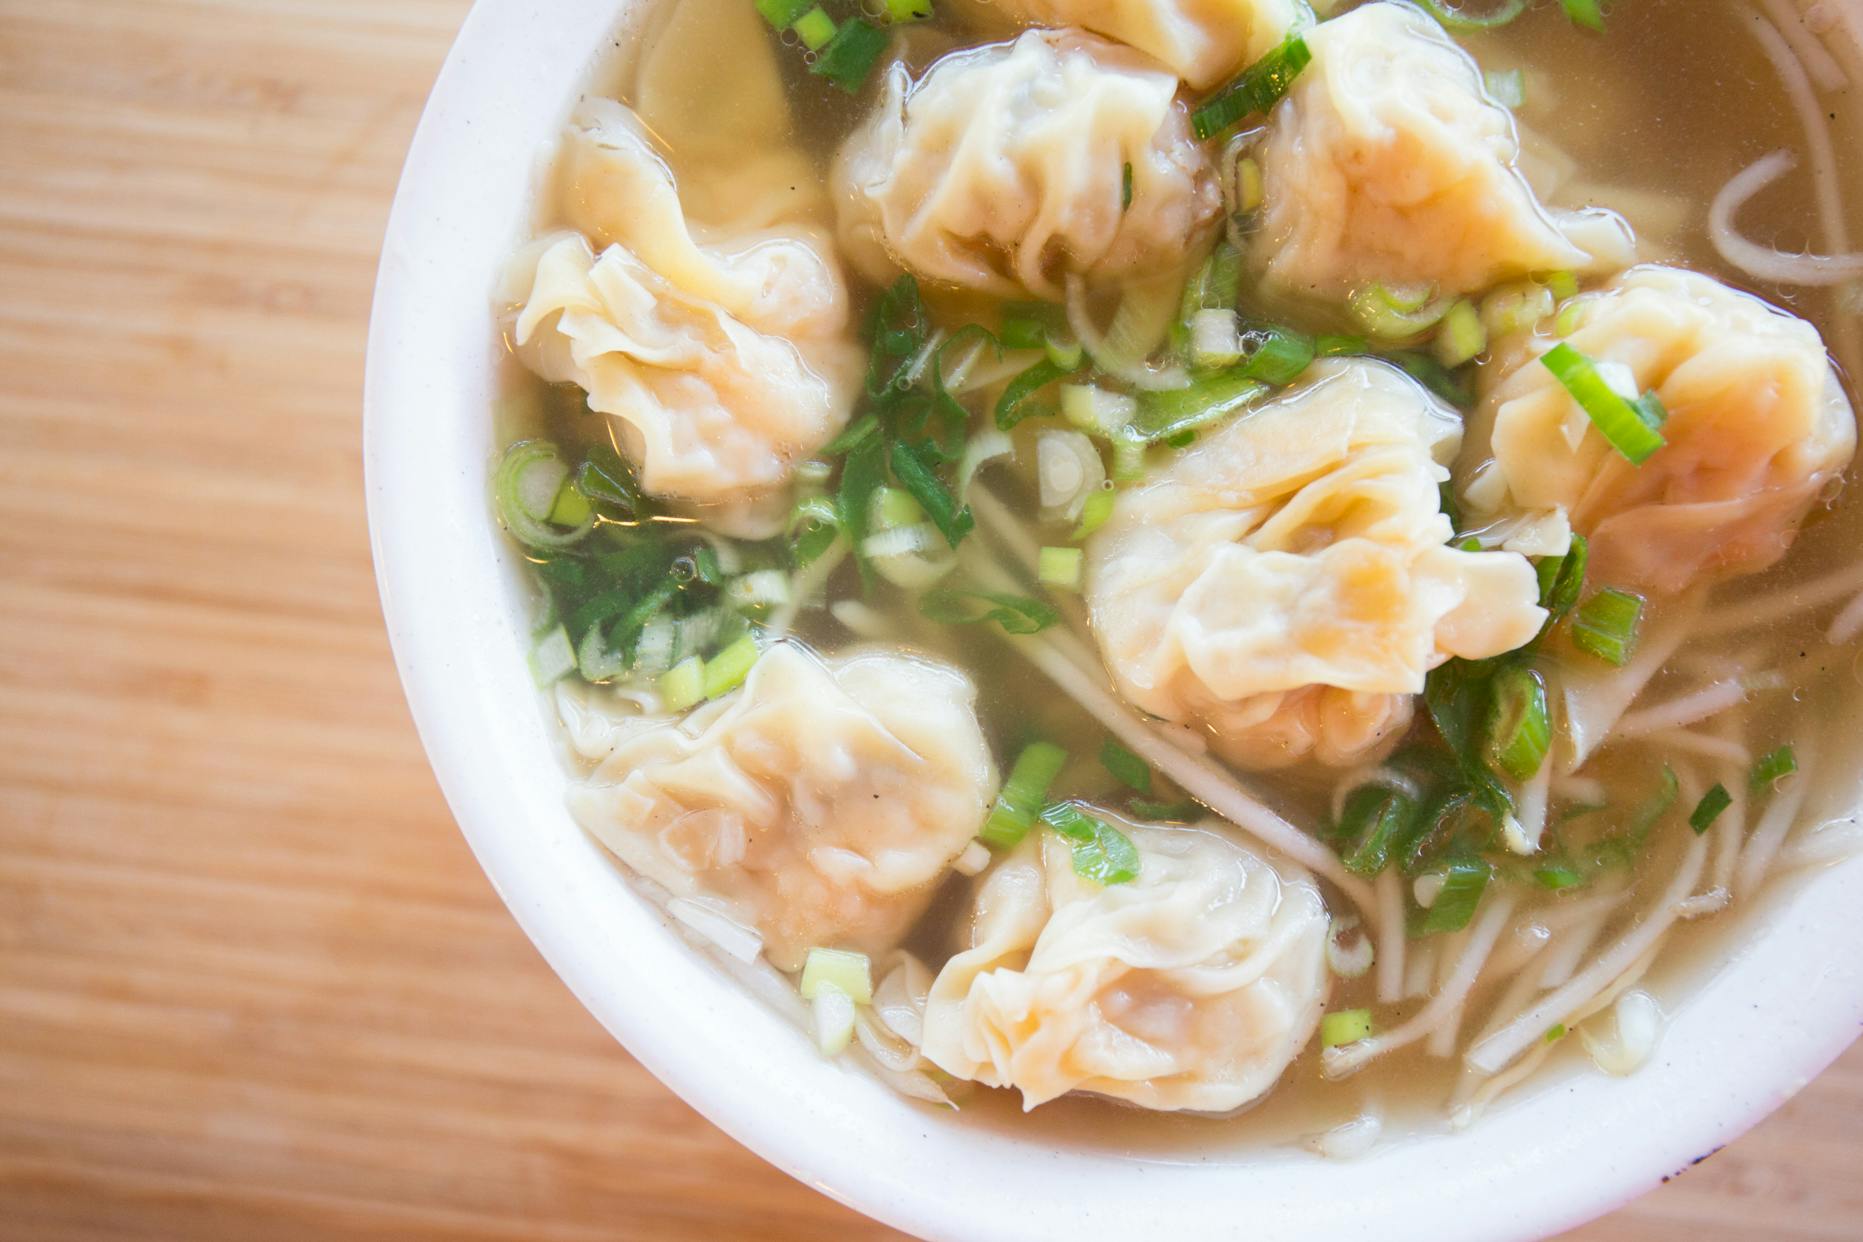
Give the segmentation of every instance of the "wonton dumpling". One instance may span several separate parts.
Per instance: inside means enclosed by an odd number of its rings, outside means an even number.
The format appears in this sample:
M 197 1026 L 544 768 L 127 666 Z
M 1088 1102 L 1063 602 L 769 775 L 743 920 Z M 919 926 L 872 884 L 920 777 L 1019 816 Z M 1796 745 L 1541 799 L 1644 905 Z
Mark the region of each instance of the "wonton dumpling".
M 1011 41 L 953 53 L 936 62 L 915 85 L 902 64 L 890 68 L 876 113 L 851 136 L 835 161 L 833 184 L 843 245 L 870 278 L 885 284 L 903 266 L 920 276 L 1010 298 L 1029 294 L 1059 300 L 1067 273 L 1096 278 L 1148 275 L 1180 266 L 1213 227 L 1221 205 L 1205 150 L 1193 140 L 1175 76 L 1142 54 L 1079 32 L 1033 30 Z M 1126 169 L 1131 169 L 1131 202 L 1123 207 Z
M 992 869 L 977 892 L 968 947 L 948 960 L 931 987 L 923 1019 L 923 1053 L 933 1064 L 958 1077 L 1020 1090 L 1028 1109 L 1077 1089 L 1160 1110 L 1230 1111 L 1262 1095 L 1300 1052 L 1318 1022 L 1329 989 L 1324 954 L 1329 918 L 1312 879 L 1292 865 L 1272 866 L 1212 829 L 1132 825 L 1108 816 L 1131 839 L 1142 860 L 1136 880 L 1104 887 L 1075 875 L 1067 842 L 1039 829 Z
M 636 114 L 669 154 L 689 217 L 715 228 L 740 230 L 827 223 L 827 201 L 815 163 L 798 147 L 799 136 L 783 81 L 778 46 L 755 7 L 740 0 L 682 0 L 656 7 L 641 37 L 640 61 L 629 98 Z M 718 55 L 718 48 L 731 48 L 731 55 Z
M 1484 94 L 1479 68 L 1427 15 L 1410 6 L 1379 2 L 1365 5 L 1306 32 L 1312 60 L 1274 111 L 1259 153 L 1264 189 L 1263 213 L 1252 244 L 1252 260 L 1268 284 L 1288 295 L 1336 301 L 1367 284 L 1431 284 L 1444 293 L 1470 292 L 1536 271 L 1622 267 L 1630 258 L 1628 230 L 1605 212 L 1555 219 L 1542 210 L 1514 165 L 1520 149 L 1510 114 Z
M 982 0 L 973 7 L 978 18 L 997 16 L 1032 25 L 1083 28 L 1133 46 L 1157 59 L 1197 90 L 1212 88 L 1275 48 L 1307 15 L 1300 0 Z
M 1130 701 L 1163 719 L 1204 725 L 1218 750 L 1245 766 L 1275 767 L 1310 756 L 1332 766 L 1364 761 L 1402 734 L 1428 671 L 1450 657 L 1486 658 L 1529 642 L 1544 622 L 1534 567 L 1522 556 L 1504 552 L 1466 552 L 1445 546 L 1454 535 L 1437 490 L 1461 438 L 1459 418 L 1401 372 L 1381 363 L 1359 360 L 1317 365 L 1303 387 L 1230 423 L 1118 497 L 1111 518 L 1087 546 L 1086 596 L 1096 637 L 1113 679 Z
M 1669 414 L 1660 431 L 1667 442 L 1639 467 L 1617 454 L 1539 358 L 1557 338 L 1525 335 L 1505 344 L 1490 366 L 1495 379 L 1481 405 L 1471 461 L 1493 454 L 1493 464 L 1464 485 L 1472 515 L 1558 514 L 1591 540 L 1590 558 L 1598 581 L 1676 592 L 1701 575 L 1749 573 L 1768 567 L 1786 553 L 1802 517 L 1823 487 L 1849 464 L 1857 441 L 1854 415 L 1815 327 L 1701 274 L 1647 265 L 1628 271 L 1597 293 L 1583 295 L 1561 313 L 1576 322 L 1564 340 L 1599 363 L 1627 367 L 1637 392 L 1654 389 Z
M 589 407 L 623 424 L 622 447 L 638 467 L 643 488 L 655 496 L 713 508 L 707 516 L 718 522 L 722 505 L 747 514 L 786 481 L 795 463 L 819 449 L 845 425 L 862 361 L 849 333 L 846 293 L 826 239 L 806 226 L 698 236 L 689 226 L 671 174 L 631 112 L 610 100 L 586 101 L 572 120 L 561 157 L 564 209 L 578 232 L 541 239 L 514 259 L 507 286 L 522 306 L 513 332 L 522 359 L 547 381 L 576 383 L 589 393 Z
M 837 947 L 878 954 L 892 947 L 931 897 L 935 883 L 975 835 L 996 789 L 994 765 L 973 709 L 974 686 L 954 667 L 899 653 L 862 653 L 825 664 L 792 643 L 777 643 L 762 655 L 742 688 L 679 719 L 643 718 L 581 722 L 570 734 L 598 766 L 568 799 L 576 820 L 628 866 L 682 898 L 696 899 L 762 935 L 766 957 L 780 969 L 796 970 L 811 947 Z

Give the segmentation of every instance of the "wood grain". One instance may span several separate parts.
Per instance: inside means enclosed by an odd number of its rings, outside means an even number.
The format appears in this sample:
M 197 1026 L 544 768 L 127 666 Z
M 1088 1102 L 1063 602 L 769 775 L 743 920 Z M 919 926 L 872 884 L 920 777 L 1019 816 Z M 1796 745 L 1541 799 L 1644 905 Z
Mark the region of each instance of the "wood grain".
M 9 1239 L 846 1239 L 895 1237 L 776 1172 L 717 1133 L 633 1063 L 572 1000 L 508 919 L 452 827 L 405 714 L 377 612 L 362 510 L 358 407 L 374 256 L 404 149 L 465 0 L 0 0 L 0 1236 Z M 1863 1129 L 1863 1051 L 1857 1051 L 1732 1150 L 1576 1238 L 1720 1241 L 1863 1237 L 1863 1193 L 1851 1167 Z

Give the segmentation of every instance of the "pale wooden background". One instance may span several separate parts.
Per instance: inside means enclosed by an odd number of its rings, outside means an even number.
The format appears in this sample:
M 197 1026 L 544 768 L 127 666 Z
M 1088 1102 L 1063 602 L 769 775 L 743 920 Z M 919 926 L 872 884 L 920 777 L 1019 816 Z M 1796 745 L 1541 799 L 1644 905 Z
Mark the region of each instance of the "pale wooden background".
M 893 1237 L 766 1166 L 712 1129 L 634 1064 L 571 999 L 508 919 L 455 832 L 409 727 L 378 616 L 362 512 L 359 411 L 365 328 L 379 237 L 406 142 L 466 0 L 0 0 L 0 1239 L 391 1239 L 861 1239 Z M 1577 1238 L 1711 1242 L 1862 1237 L 1863 1049 L 1732 1150 Z

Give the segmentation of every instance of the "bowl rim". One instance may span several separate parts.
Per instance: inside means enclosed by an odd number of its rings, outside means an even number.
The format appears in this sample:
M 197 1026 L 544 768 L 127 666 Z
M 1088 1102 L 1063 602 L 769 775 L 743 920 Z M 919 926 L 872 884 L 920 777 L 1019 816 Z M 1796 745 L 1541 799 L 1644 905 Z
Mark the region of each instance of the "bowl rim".
M 371 319 L 364 399 L 364 471 L 371 541 L 384 617 L 413 719 L 447 803 L 492 885 L 544 957 L 586 1008 L 660 1080 L 736 1140 L 806 1184 L 880 1221 L 928 1239 L 998 1242 L 1043 1235 L 1126 1242 L 1135 1228 L 1164 1226 L 1200 1236 L 1489 1242 L 1543 1237 L 1593 1218 L 1705 1158 L 1789 1098 L 1852 1042 L 1863 1020 L 1863 857 L 1816 874 L 1681 1005 L 1653 1062 L 1627 1080 L 1575 1075 L 1499 1105 L 1470 1130 L 1401 1140 L 1349 1164 L 1291 1151 L 1170 1159 L 1060 1150 L 972 1126 L 898 1098 L 867 1075 L 821 1058 L 801 1032 L 702 959 L 572 822 L 561 798 L 567 779 L 542 702 L 525 671 L 510 565 L 486 506 L 492 384 L 499 347 L 488 313 L 495 270 L 528 221 L 538 151 L 562 121 L 601 41 L 638 19 L 649 0 L 555 0 L 545 21 L 533 0 L 477 0 L 444 63 L 411 145 L 385 233 Z M 428 421 L 437 408 L 450 433 L 435 437 Z

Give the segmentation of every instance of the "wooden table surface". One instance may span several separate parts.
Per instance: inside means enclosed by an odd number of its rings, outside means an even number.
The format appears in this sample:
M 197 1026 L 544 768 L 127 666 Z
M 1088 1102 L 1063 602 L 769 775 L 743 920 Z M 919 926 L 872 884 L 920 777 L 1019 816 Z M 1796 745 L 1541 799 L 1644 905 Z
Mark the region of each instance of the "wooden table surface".
M 378 613 L 363 516 L 359 441 L 364 340 L 377 247 L 405 146 L 466 0 L 0 0 L 0 1238 L 17 1239 L 858 1239 L 895 1237 L 770 1168 L 710 1127 L 636 1065 L 575 1003 L 520 934 L 469 856 L 430 777 L 403 705 Z M 1854 1162 L 1863 1131 L 1863 1049 L 1857 1049 L 1746 1140 L 1577 1238 L 1700 1242 L 1863 1237 L 1863 1187 Z

